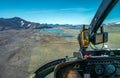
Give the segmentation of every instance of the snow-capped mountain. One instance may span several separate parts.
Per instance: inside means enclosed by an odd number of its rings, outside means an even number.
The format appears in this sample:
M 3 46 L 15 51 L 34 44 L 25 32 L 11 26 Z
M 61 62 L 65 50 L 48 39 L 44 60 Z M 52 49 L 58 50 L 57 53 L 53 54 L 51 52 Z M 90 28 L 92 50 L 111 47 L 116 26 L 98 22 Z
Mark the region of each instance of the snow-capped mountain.
M 36 29 L 37 28 L 41 28 L 40 23 L 36 23 L 27 21 L 18 17 L 16 17 L 12 18 L 4 19 L 6 18 L 0 18 L 0 30 L 4 30 L 13 29 L 25 29 L 32 28 Z
M 113 22 L 105 24 L 105 26 L 120 26 L 120 22 Z

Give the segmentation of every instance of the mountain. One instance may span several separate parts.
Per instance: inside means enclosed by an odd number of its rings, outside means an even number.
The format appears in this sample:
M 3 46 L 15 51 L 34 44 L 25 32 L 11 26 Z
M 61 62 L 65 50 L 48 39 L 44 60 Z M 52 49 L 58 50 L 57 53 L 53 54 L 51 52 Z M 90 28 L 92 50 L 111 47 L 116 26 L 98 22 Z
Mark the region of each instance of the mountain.
M 110 22 L 112 23 L 103 24 L 106 26 L 118 27 L 120 27 L 120 22 Z
M 81 25 L 77 25 L 65 24 L 46 24 L 48 23 L 42 24 L 33 22 L 27 21 L 19 17 L 15 17 L 11 18 L 0 18 L 0 31 L 12 29 L 20 30 L 21 29 L 31 29 L 29 28 L 33 29 L 37 29 L 48 28 L 61 27 L 73 27 L 77 28 L 81 27 Z
M 0 30 L 4 30 L 13 29 L 18 29 L 16 30 L 23 29 L 29 29 L 30 28 L 37 29 L 41 28 L 40 23 L 38 23 L 30 22 L 18 17 L 14 17 L 12 18 L 7 18 L 9 19 L 1 18 L 0 19 Z

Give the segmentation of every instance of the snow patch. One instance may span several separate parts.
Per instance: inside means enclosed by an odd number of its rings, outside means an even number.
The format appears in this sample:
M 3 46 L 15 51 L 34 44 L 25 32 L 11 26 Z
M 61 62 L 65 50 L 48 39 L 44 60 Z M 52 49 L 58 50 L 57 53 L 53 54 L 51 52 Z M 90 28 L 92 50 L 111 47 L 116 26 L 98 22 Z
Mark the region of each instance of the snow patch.
M 116 22 L 116 24 L 120 24 L 120 22 Z
M 32 24 L 28 24 L 27 27 L 30 27 L 31 25 Z
M 24 23 L 25 22 L 21 21 L 21 27 L 23 27 Z

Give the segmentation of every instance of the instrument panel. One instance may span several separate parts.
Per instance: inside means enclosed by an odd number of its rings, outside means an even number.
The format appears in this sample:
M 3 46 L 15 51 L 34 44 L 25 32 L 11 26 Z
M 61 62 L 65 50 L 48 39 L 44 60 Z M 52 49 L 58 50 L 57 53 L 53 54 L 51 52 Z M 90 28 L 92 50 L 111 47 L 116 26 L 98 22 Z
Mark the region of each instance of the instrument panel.
M 65 62 L 63 66 L 63 64 L 59 65 L 56 69 L 55 75 L 56 77 L 54 78 L 67 78 L 67 76 L 69 72 L 69 71 L 73 70 L 77 72 L 79 74 L 77 78 L 120 78 L 120 57 L 99 57 L 97 58 L 90 58 L 82 60 L 76 61 L 71 63 L 71 62 L 69 63 L 68 61 L 65 65 Z

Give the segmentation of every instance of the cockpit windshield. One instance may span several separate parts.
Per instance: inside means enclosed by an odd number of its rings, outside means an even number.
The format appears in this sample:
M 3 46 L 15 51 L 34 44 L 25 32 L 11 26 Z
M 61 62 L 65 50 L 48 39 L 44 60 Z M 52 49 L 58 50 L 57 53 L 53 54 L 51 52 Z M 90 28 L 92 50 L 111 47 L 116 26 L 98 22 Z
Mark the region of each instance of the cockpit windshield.
M 109 14 L 105 20 L 104 19 L 103 25 L 105 29 L 105 30 L 103 31 L 108 32 L 108 42 L 106 44 L 107 46 L 105 47 L 112 49 L 120 49 L 120 0 L 118 2 Z
M 79 44 L 77 40 L 78 34 L 81 32 L 83 24 L 85 24 L 87 28 L 88 27 L 98 8 L 102 1 L 103 0 L 50 0 L 2 0 L 0 3 L 0 56 L 0 78 L 28 78 L 41 66 L 51 61 L 58 59 L 64 58 L 67 56 L 71 57 L 72 55 L 73 57 L 73 52 L 79 51 Z M 102 25 L 104 25 L 106 33 L 107 31 L 109 35 L 108 43 L 105 43 L 106 47 L 107 48 L 116 49 L 120 48 L 119 43 L 120 45 L 120 0 L 119 1 L 105 20 Z M 50 74 L 50 75 L 45 78 L 53 78 L 53 74 Z M 85 39 L 89 39 L 87 36 Z

